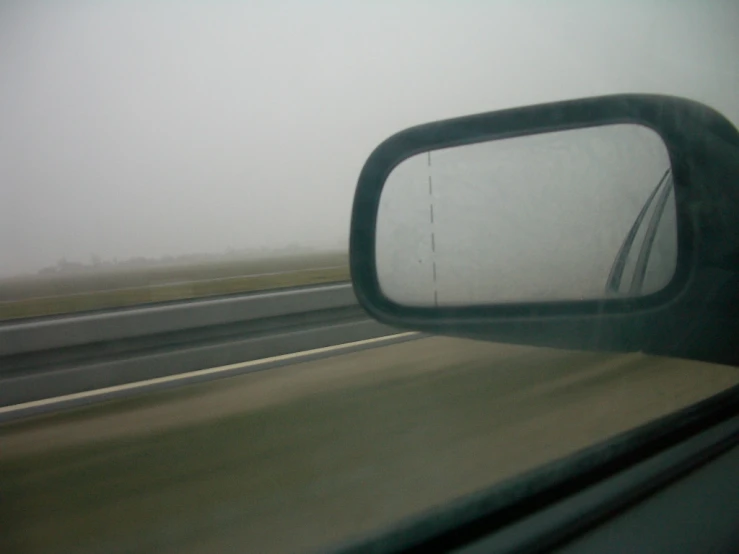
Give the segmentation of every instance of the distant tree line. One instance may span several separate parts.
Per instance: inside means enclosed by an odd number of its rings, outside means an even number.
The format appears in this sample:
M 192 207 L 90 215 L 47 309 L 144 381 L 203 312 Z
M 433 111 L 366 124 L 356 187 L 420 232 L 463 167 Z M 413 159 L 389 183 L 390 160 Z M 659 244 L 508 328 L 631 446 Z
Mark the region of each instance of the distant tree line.
M 295 255 L 308 255 L 327 252 L 323 250 L 293 244 L 281 248 L 239 249 L 230 248 L 224 253 L 210 253 L 188 254 L 175 256 L 149 257 L 139 256 L 121 260 L 114 258 L 108 261 L 97 254 L 91 254 L 89 262 L 70 261 L 66 257 L 62 257 L 55 265 L 43 268 L 36 273 L 40 275 L 66 275 L 114 270 L 134 270 L 185 265 L 215 263 L 237 260 L 267 258 Z

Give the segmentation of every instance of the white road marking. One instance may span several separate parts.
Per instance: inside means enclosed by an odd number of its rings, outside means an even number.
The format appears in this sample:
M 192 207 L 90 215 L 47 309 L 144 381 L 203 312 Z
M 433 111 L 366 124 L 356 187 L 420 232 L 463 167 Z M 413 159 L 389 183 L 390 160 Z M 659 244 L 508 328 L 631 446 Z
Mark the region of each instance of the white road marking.
M 297 361 L 301 358 L 329 352 L 335 352 L 369 344 L 385 342 L 419 334 L 415 332 L 402 333 L 308 350 L 265 358 L 226 365 L 141 381 L 60 396 L 8 406 L 0 407 L 0 415 L 46 406 L 99 396 L 122 391 L 148 387 L 156 384 L 169 383 L 187 379 L 198 376 L 212 375 L 229 371 L 289 360 Z

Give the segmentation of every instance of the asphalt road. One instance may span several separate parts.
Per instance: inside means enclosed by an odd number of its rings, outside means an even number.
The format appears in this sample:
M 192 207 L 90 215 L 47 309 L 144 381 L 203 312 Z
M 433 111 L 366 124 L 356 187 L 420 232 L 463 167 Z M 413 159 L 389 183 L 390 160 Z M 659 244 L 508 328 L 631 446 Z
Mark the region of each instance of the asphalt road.
M 739 369 L 635 354 L 617 355 L 566 352 L 443 338 L 424 339 L 306 362 L 0 426 L 0 552 L 166 552 L 300 552 L 355 537 L 521 473 L 690 404 L 739 383 Z

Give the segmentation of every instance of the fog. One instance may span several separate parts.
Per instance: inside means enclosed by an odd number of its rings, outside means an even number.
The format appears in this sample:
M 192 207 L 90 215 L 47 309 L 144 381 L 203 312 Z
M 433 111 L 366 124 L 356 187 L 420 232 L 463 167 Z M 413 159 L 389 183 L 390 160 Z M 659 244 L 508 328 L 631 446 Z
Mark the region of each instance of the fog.
M 321 249 L 346 249 L 352 198 L 358 174 L 367 156 L 380 141 L 402 128 L 425 121 L 540 102 L 621 92 L 654 92 L 684 96 L 708 103 L 739 124 L 739 33 L 739 3 L 727 1 L 556 2 L 430 1 L 354 2 L 113 2 L 20 0 L 0 3 L 0 276 L 33 272 L 60 260 L 87 261 L 94 255 L 106 259 L 224 252 L 229 249 L 278 249 L 290 245 Z

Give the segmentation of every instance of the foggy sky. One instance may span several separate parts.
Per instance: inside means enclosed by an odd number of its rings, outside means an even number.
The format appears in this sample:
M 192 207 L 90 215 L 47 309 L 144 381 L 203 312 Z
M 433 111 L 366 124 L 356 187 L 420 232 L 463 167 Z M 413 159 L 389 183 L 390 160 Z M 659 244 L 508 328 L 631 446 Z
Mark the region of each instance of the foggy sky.
M 351 204 L 357 176 L 370 151 L 392 132 L 425 121 L 540 102 L 620 92 L 655 92 L 684 96 L 708 103 L 739 124 L 739 34 L 739 6 L 733 1 L 544 2 L 440 1 L 249 2 L 136 2 L 4 0 L 0 10 L 0 275 L 34 271 L 59 260 L 87 261 L 93 253 L 107 259 L 224 251 L 229 248 L 278 247 L 293 243 L 316 247 L 346 246 Z

